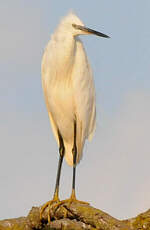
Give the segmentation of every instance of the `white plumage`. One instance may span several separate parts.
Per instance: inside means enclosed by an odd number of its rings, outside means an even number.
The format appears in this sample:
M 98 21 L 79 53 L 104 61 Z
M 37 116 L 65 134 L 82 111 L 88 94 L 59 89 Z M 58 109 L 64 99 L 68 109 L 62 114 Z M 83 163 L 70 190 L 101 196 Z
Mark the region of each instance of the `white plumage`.
M 76 28 L 76 25 L 86 28 L 79 18 L 74 13 L 70 13 L 65 17 L 63 18 L 58 27 L 52 36 L 45 50 L 42 61 L 42 84 L 44 92 L 47 109 L 54 134 L 59 146 L 58 129 L 61 134 L 64 142 L 65 150 L 65 158 L 68 164 L 72 166 L 73 164 L 73 157 L 72 152 L 74 136 L 74 120 L 76 121 L 77 127 L 77 135 L 76 139 L 77 151 L 77 163 L 80 161 L 82 154 L 84 144 L 86 139 L 91 139 L 95 128 L 95 119 L 96 115 L 95 102 L 95 92 L 92 73 L 90 65 L 82 42 L 77 35 L 86 34 L 90 34 L 94 33 L 86 29 L 82 30 L 80 28 Z
M 48 222 L 50 223 L 51 218 L 50 213 L 50 207 L 55 203 L 56 207 L 67 202 L 71 203 L 74 202 L 85 204 L 85 202 L 76 199 L 75 188 L 75 184 L 76 166 L 79 162 L 81 158 L 84 145 L 86 139 L 91 139 L 93 135 L 95 127 L 96 110 L 95 107 L 95 92 L 92 73 L 83 44 L 77 35 L 86 34 L 94 34 L 103 37 L 108 38 L 108 36 L 97 31 L 87 28 L 75 14 L 71 13 L 60 22 L 58 27 L 52 36 L 45 50 L 42 61 L 42 82 L 46 104 L 52 128 L 54 134 L 59 147 L 59 160 L 54 194 L 53 199 L 45 203 L 42 207 L 40 213 L 40 218 L 42 221 L 42 215 L 45 209 L 48 207 Z M 61 169 L 64 156 L 69 165 L 73 166 L 73 170 L 72 191 L 70 199 L 60 201 L 59 196 L 59 189 Z

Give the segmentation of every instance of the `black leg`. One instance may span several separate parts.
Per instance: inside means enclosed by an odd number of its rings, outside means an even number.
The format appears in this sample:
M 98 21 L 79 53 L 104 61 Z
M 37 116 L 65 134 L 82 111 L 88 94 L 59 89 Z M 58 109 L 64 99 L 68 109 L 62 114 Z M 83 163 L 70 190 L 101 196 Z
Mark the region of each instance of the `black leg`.
M 59 185 L 61 170 L 63 159 L 65 152 L 65 150 L 62 136 L 61 136 L 60 132 L 58 132 L 60 148 L 59 149 L 60 156 L 58 166 L 58 168 L 56 180 L 56 184 L 55 189 L 54 196 L 53 200 L 47 202 L 42 208 L 40 212 L 40 219 L 42 219 L 42 214 L 46 207 L 49 207 L 49 210 L 52 204 L 55 203 L 53 207 L 55 206 L 56 210 L 60 205 L 62 205 L 67 202 L 69 202 L 70 205 L 73 202 L 77 202 L 82 204 L 86 204 L 87 205 L 88 203 L 81 201 L 80 201 L 76 199 L 75 190 L 75 183 L 76 169 L 77 151 L 76 140 L 77 134 L 77 130 L 76 123 L 74 120 L 74 140 L 72 152 L 73 156 L 73 174 L 72 187 L 72 191 L 71 196 L 69 199 L 65 200 L 59 201 L 59 195 L 58 197 L 59 189 Z M 50 212 L 48 212 L 48 221 L 50 224 Z M 67 212 L 66 215 L 67 217 Z
M 72 151 L 73 157 L 73 174 L 72 189 L 72 194 L 75 198 L 75 183 L 76 169 L 76 163 L 77 153 L 76 138 L 77 130 L 76 125 L 76 121 L 74 121 L 74 143 Z
M 57 202 L 58 204 L 59 200 L 59 187 L 60 177 L 62 164 L 64 156 L 65 150 L 64 146 L 63 139 L 59 131 L 58 130 L 59 144 L 59 153 L 60 155 L 59 160 L 57 173 L 56 182 L 55 190 L 53 199 L 52 200 L 45 203 L 42 207 L 40 211 L 40 219 L 42 219 L 42 215 L 44 211 L 47 207 L 50 209 L 50 207 L 52 204 Z M 48 212 L 48 221 L 50 224 L 51 219 L 50 221 L 50 212 Z
M 57 173 L 56 182 L 54 195 L 54 199 L 55 197 L 57 200 L 59 191 L 59 186 L 61 171 L 62 164 L 64 156 L 65 150 L 64 146 L 63 139 L 59 131 L 58 130 L 59 144 L 59 155 L 60 153 L 59 160 Z
M 76 199 L 75 188 L 75 181 L 76 171 L 77 155 L 78 152 L 76 143 L 77 135 L 77 130 L 76 121 L 74 121 L 74 142 L 72 151 L 73 157 L 73 175 L 72 188 L 72 192 L 71 196 L 69 200 L 70 204 L 72 202 L 77 202 L 82 204 L 86 204 L 86 205 L 89 203 L 82 201 L 80 201 Z

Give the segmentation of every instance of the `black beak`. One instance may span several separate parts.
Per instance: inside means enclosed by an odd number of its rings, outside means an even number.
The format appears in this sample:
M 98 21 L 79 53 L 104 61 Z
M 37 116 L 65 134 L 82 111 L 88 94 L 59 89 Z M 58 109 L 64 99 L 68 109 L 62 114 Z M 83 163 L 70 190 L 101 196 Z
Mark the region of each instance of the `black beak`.
M 107 38 L 111 38 L 107 35 L 102 33 L 91 29 L 87 27 L 82 26 L 80 25 L 72 24 L 73 27 L 77 29 L 81 30 L 87 33 L 96 35 L 102 37 Z

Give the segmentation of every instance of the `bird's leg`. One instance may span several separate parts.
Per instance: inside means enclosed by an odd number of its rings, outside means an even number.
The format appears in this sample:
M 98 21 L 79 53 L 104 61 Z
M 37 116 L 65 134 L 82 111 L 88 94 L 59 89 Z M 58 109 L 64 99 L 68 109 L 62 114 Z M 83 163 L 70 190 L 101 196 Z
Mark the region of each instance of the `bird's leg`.
M 64 203 L 69 203 L 69 207 L 70 206 L 72 202 L 73 203 L 88 204 L 89 204 L 89 203 L 82 201 L 76 199 L 75 188 L 75 183 L 76 169 L 76 165 L 77 153 L 76 138 L 76 122 L 74 122 L 74 143 L 72 151 L 73 157 L 73 176 L 72 187 L 72 191 L 71 195 L 69 199 L 63 200 L 55 204 L 54 206 L 57 208 L 61 205 L 66 204 Z M 66 209 L 65 215 L 67 218 L 67 211 Z
M 73 174 L 72 187 L 72 191 L 70 199 L 71 201 L 76 200 L 75 189 L 75 183 L 76 169 L 76 165 L 77 153 L 76 138 L 76 132 L 77 134 L 76 130 L 77 132 L 76 127 L 76 123 L 74 120 L 74 143 L 72 151 L 73 157 Z
M 60 181 L 61 169 L 64 156 L 65 150 L 63 141 L 62 137 L 58 131 L 59 137 L 59 141 L 60 145 L 59 150 L 60 157 L 59 158 L 58 169 L 57 173 L 56 182 L 54 196 L 53 200 L 54 199 L 58 201 L 59 199 L 59 185 Z
M 45 209 L 48 207 L 49 211 L 50 209 L 50 206 L 54 203 L 58 203 L 60 201 L 59 198 L 59 187 L 60 179 L 62 164 L 64 156 L 65 150 L 63 140 L 61 134 L 59 132 L 58 130 L 59 144 L 59 156 L 60 154 L 59 159 L 57 174 L 56 181 L 55 190 L 54 192 L 53 199 L 45 203 L 42 207 L 40 213 L 40 219 L 42 219 L 42 215 Z M 50 222 L 50 211 L 48 213 L 48 222 Z
M 72 151 L 73 157 L 73 174 L 72 187 L 72 191 L 71 196 L 69 200 L 70 205 L 72 202 L 77 202 L 83 204 L 89 204 L 86 202 L 77 200 L 76 198 L 75 189 L 75 185 L 76 169 L 77 153 L 77 149 L 76 142 L 77 132 L 76 121 L 74 121 L 74 143 Z

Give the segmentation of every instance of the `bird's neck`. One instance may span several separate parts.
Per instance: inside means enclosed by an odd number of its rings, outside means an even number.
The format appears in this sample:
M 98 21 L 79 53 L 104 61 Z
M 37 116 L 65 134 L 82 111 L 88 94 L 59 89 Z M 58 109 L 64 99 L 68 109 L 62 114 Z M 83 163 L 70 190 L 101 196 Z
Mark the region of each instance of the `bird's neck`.
M 52 39 L 53 39 L 55 51 L 55 63 L 57 63 L 56 70 L 56 74 L 58 77 L 59 78 L 63 80 L 63 76 L 66 78 L 70 76 L 70 72 L 72 71 L 72 67 L 74 62 L 76 45 L 76 41 L 74 37 L 72 36 L 68 36 L 64 34 L 55 34 Z

